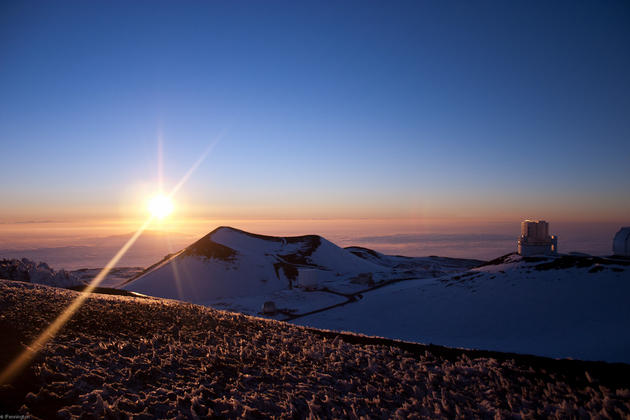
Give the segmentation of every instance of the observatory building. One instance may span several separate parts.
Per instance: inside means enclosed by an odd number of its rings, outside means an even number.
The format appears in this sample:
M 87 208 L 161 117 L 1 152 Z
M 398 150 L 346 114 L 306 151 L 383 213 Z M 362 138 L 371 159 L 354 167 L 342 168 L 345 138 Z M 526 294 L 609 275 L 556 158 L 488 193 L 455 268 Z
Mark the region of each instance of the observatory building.
M 630 256 L 630 227 L 622 227 L 616 234 L 613 241 L 613 254 L 620 256 Z
M 518 241 L 518 254 L 525 257 L 537 255 L 553 255 L 557 254 L 557 236 L 553 235 L 549 236 L 549 225 L 546 221 L 540 220 L 526 220 L 521 223 L 521 235 Z

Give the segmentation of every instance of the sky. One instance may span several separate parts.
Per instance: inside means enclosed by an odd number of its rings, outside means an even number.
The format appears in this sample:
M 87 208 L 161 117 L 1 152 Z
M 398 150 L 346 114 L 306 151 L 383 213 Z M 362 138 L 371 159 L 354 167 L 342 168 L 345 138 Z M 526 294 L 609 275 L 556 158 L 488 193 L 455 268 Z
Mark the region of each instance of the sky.
M 211 149 L 177 194 L 170 229 L 201 234 L 215 220 L 274 220 L 264 233 L 334 228 L 310 223 L 314 220 L 363 220 L 366 227 L 378 220 L 381 234 L 402 234 L 442 226 L 510 224 L 517 233 L 519 221 L 526 218 L 543 218 L 553 223 L 603 223 L 612 231 L 630 220 L 630 3 L 622 1 L 584 2 L 394 2 L 372 1 L 316 2 L 176 1 L 92 2 L 6 1 L 0 5 L 0 231 L 47 236 L 46 222 L 65 232 L 73 225 L 104 234 L 133 230 L 134 223 L 146 216 L 146 201 L 158 190 L 160 170 L 165 190 L 172 188 L 207 150 Z

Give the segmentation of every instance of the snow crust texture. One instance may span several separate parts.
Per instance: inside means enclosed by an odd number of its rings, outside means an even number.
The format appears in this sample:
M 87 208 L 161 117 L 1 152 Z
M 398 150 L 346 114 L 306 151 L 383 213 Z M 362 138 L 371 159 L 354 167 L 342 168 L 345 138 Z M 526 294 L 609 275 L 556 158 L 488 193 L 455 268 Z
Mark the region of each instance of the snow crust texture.
M 41 284 L 58 287 L 70 287 L 84 285 L 84 282 L 71 273 L 64 270 L 55 271 L 45 262 L 36 262 L 23 257 L 22 259 L 0 259 L 0 278 Z
M 590 370 L 567 373 L 561 367 L 561 361 L 546 360 L 544 368 L 526 359 L 475 357 L 474 353 L 429 347 L 424 351 L 410 351 L 395 345 L 353 344 L 340 335 L 169 300 L 93 295 L 11 386 L 0 387 L 0 412 L 21 414 L 41 418 L 204 418 L 212 416 L 235 418 L 426 418 L 480 417 L 489 418 L 549 418 L 588 418 L 592 416 L 627 418 L 630 414 L 630 393 L 626 385 L 614 386 L 601 381 L 590 367 L 602 366 L 577 361 Z M 77 296 L 76 292 L 17 282 L 0 281 L 0 333 L 4 344 L 0 351 L 0 367 L 4 366 Z M 620 365 L 619 376 L 627 378 L 627 365 Z

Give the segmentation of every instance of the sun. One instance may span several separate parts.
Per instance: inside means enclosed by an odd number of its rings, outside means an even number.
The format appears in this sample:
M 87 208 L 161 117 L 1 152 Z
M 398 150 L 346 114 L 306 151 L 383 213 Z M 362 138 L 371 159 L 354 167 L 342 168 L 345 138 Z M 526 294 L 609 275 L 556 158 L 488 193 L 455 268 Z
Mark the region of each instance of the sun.
M 168 216 L 172 212 L 174 207 L 172 201 L 169 197 L 162 195 L 158 195 L 151 198 L 148 203 L 148 209 L 151 215 L 156 218 L 161 220 Z

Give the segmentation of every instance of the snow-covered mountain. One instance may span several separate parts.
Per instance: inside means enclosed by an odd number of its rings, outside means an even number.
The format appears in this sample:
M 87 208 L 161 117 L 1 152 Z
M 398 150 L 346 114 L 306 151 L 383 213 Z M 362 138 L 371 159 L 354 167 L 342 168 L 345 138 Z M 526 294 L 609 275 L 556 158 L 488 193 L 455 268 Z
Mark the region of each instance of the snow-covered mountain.
M 443 259 L 435 257 L 421 258 L 389 257 L 364 248 L 353 247 L 344 249 L 319 236 L 276 237 L 253 234 L 229 227 L 220 227 L 178 253 L 164 259 L 124 285 L 124 289 L 153 296 L 171 298 L 225 308 L 248 313 L 258 314 L 263 302 L 270 300 L 276 302 L 283 313 L 302 312 L 327 306 L 345 300 L 345 295 L 398 279 L 413 277 L 432 277 L 472 267 L 480 262 L 476 260 Z M 301 270 L 310 270 L 311 276 L 317 278 L 317 285 L 307 292 L 300 286 L 300 274 Z

